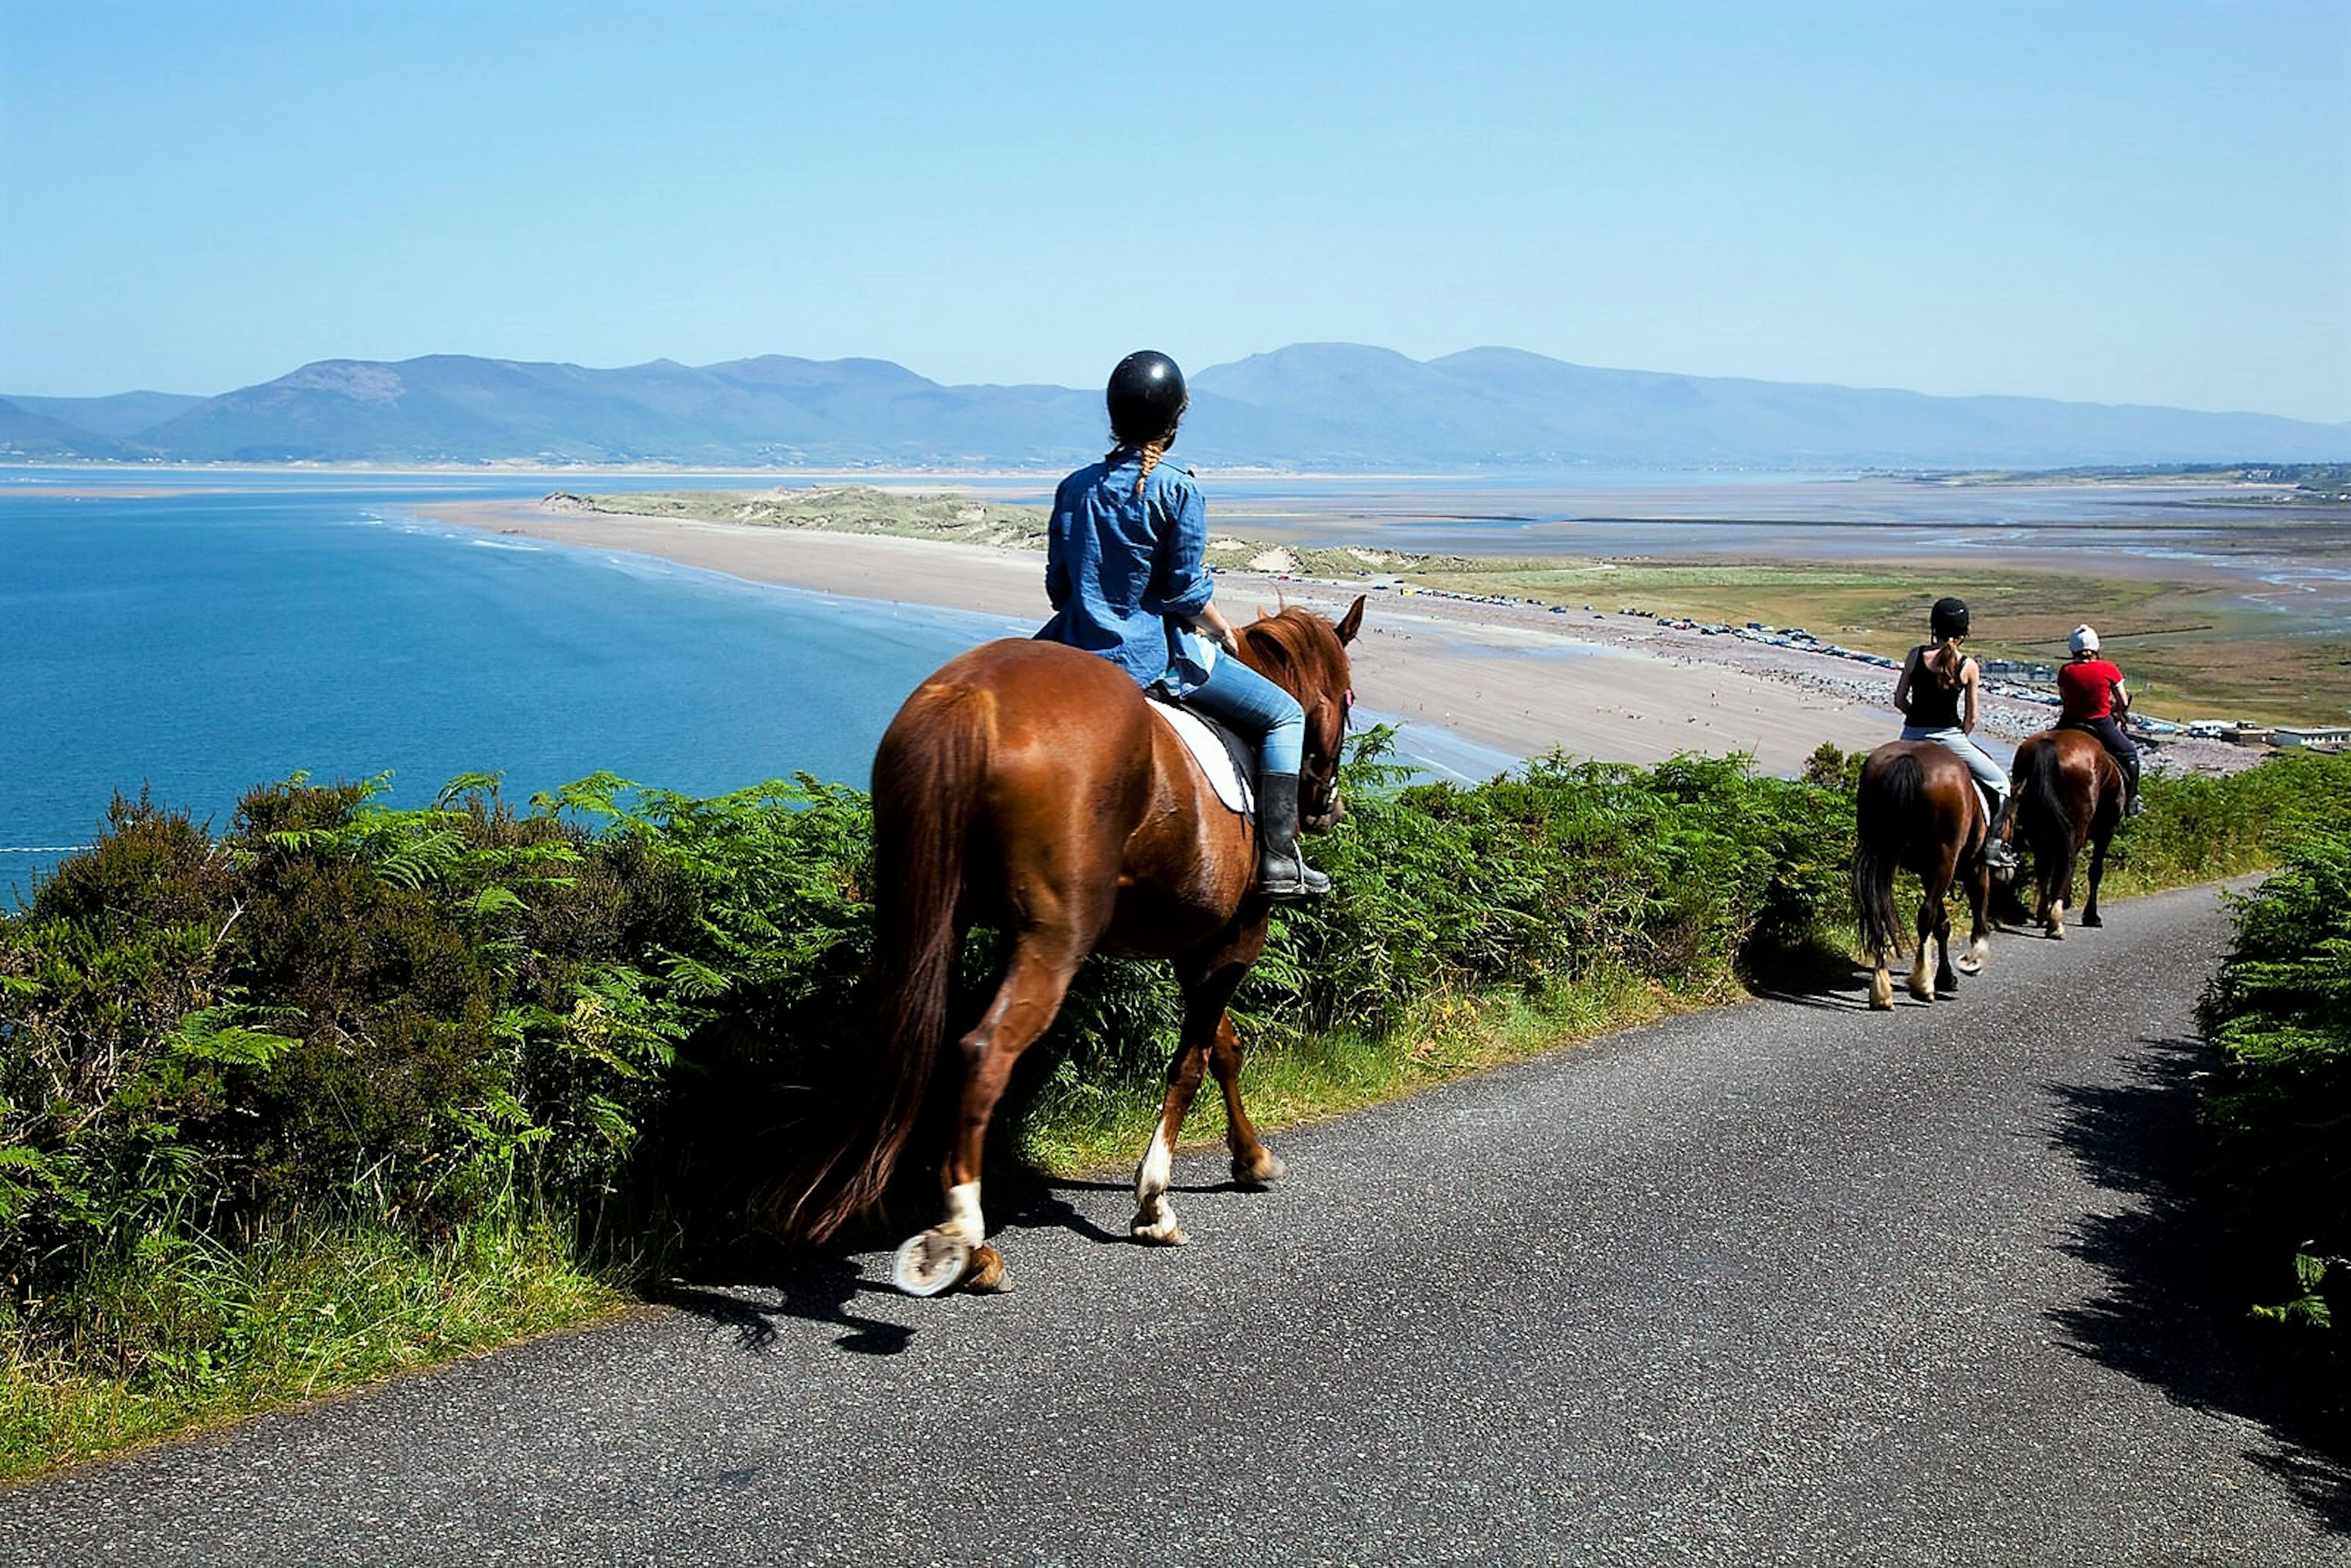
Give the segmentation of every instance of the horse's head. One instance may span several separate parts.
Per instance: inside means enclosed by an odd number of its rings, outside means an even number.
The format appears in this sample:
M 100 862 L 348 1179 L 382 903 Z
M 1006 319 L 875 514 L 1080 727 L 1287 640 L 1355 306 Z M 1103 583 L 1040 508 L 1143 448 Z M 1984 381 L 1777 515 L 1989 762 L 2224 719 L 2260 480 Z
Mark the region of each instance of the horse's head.
M 1337 771 L 1353 696 L 1347 648 L 1360 629 L 1365 601 L 1360 595 L 1337 624 L 1294 605 L 1246 625 L 1238 632 L 1242 661 L 1297 698 L 1305 713 L 1304 747 L 1300 777 L 1300 826 L 1310 833 L 1329 831 L 1344 811 L 1337 786 Z

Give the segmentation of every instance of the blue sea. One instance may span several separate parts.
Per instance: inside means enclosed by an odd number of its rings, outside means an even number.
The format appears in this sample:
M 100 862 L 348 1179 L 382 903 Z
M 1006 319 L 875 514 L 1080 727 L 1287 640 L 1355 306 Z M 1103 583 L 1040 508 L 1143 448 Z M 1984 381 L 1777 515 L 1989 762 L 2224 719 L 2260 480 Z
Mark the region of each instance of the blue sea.
M 977 642 L 1032 632 L 1034 622 L 854 601 L 764 585 L 648 559 L 463 530 L 419 516 L 423 502 L 537 496 L 580 480 L 18 469 L 0 471 L 0 906 L 27 895 L 33 876 L 99 831 L 112 794 L 140 792 L 224 828 L 243 791 L 303 770 L 319 782 L 385 777 L 391 804 L 423 804 L 460 772 L 498 772 L 512 800 L 601 770 L 659 788 L 711 795 L 800 771 L 863 787 L 880 732 L 920 677 Z M 1457 777 L 1485 777 L 1512 760 L 1437 732 L 1422 732 L 1407 748 L 1425 767 Z M 659 487 L 757 486 L 757 478 L 661 476 Z

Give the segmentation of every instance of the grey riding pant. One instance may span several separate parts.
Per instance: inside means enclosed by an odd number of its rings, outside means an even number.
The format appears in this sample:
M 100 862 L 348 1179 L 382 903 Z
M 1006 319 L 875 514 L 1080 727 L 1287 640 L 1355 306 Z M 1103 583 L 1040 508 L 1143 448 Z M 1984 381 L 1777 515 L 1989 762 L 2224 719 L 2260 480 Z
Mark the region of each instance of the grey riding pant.
M 1912 726 L 1904 727 L 1900 738 L 1906 741 L 1928 740 L 1940 746 L 1960 758 L 1979 783 L 1992 795 L 1996 806 L 2005 800 L 2010 781 L 2006 771 L 1962 729 L 1956 727 L 1931 728 Z

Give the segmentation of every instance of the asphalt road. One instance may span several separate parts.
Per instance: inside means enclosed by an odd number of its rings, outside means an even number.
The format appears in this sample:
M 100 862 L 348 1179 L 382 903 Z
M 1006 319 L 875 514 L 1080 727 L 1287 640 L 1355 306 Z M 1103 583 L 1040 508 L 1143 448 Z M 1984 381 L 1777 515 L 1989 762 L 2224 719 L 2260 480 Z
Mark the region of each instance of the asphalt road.
M 2303 1445 L 2294 1385 L 2264 1364 L 2241 1310 L 2200 1281 L 2209 1241 L 2179 1197 L 2191 1141 L 2192 1004 L 2228 934 L 2210 890 L 2115 905 L 2106 928 L 2058 944 L 2011 933 L 1959 1000 L 1870 1015 L 1856 987 L 1692 1016 L 1274 1141 L 1293 1175 L 1262 1195 L 1225 1190 L 1220 1154 L 1179 1161 L 1176 1199 L 1194 1244 L 1166 1252 L 1126 1244 L 1124 1184 L 1057 1186 L 999 1215 L 1015 1293 L 918 1301 L 890 1293 L 878 1253 L 770 1280 L 680 1291 L 681 1308 L 408 1379 L 360 1396 L 0 1495 L 0 1563 L 2351 1563 L 2351 1470 Z

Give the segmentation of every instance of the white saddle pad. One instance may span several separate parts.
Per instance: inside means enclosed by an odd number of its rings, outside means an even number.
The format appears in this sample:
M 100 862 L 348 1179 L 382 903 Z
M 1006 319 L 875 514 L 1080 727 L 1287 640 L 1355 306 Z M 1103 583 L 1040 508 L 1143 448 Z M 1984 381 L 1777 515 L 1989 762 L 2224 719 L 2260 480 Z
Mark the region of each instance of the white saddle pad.
M 1159 700 L 1146 704 L 1163 722 L 1170 726 L 1206 775 L 1218 799 L 1230 810 L 1246 816 L 1254 811 L 1253 782 L 1239 776 L 1229 753 L 1211 727 L 1193 712 Z

